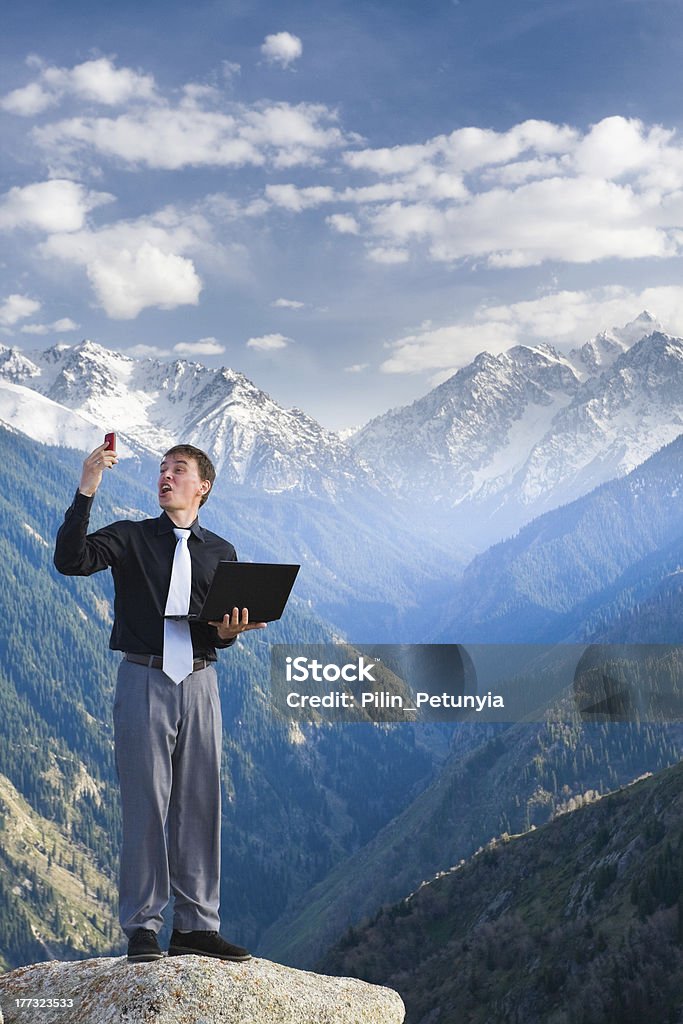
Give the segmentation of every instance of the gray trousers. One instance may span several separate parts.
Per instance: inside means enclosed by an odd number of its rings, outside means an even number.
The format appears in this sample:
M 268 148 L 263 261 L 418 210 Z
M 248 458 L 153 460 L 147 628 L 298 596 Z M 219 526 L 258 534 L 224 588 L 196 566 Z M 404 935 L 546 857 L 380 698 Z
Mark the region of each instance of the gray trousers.
M 119 918 L 123 931 L 129 938 L 139 926 L 158 932 L 162 926 L 162 913 L 174 892 L 174 928 L 185 930 L 219 930 L 220 848 L 221 800 L 220 794 L 221 714 L 215 667 L 195 671 L 177 686 L 163 671 L 123 660 L 119 667 L 114 708 L 115 756 L 121 794 L 123 834 L 120 865 Z

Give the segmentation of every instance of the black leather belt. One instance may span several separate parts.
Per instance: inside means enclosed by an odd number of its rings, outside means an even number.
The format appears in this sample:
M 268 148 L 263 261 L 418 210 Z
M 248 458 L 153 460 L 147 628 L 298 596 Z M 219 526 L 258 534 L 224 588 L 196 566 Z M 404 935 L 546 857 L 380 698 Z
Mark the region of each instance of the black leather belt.
M 155 655 L 144 655 L 132 653 L 124 653 L 124 659 L 133 663 L 145 665 L 152 668 L 158 669 L 162 669 L 163 665 L 163 660 L 161 656 Z M 195 658 L 193 661 L 193 667 L 192 671 L 199 671 L 213 664 L 208 658 Z

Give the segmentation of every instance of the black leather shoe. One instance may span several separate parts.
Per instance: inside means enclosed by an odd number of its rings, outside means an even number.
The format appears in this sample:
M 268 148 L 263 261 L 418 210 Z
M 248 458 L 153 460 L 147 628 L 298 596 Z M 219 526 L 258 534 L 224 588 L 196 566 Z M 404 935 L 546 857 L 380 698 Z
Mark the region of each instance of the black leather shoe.
M 148 962 L 157 960 L 163 957 L 163 953 L 159 946 L 156 934 L 153 930 L 145 929 L 140 926 L 129 939 L 127 956 L 129 961 L 138 962 Z
M 251 959 L 251 953 L 243 947 L 228 942 L 216 931 L 203 931 L 199 930 L 185 933 L 174 930 L 172 934 L 168 952 L 169 956 L 184 955 L 191 954 L 212 957 L 230 961 L 245 961 Z

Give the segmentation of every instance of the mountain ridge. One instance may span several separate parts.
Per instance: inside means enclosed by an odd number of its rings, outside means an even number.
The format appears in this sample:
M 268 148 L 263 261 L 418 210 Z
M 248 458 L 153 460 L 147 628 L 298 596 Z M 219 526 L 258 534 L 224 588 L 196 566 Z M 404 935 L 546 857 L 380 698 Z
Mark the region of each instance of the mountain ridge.
M 435 876 L 402 901 L 382 907 L 369 922 L 351 929 L 317 964 L 317 969 L 337 971 L 395 987 L 403 996 L 407 1009 L 406 1024 L 487 1024 L 495 1019 L 531 1024 L 565 1024 L 576 1019 L 592 1024 L 680 1023 L 683 1018 L 683 765 L 679 764 L 564 813 L 538 829 L 519 835 L 503 834 L 466 861 Z
M 605 331 L 565 356 L 550 344 L 516 345 L 497 356 L 483 351 L 457 373 L 408 406 L 387 411 L 344 440 L 299 409 L 285 409 L 241 373 L 227 367 L 211 369 L 190 360 L 137 359 L 89 341 L 28 352 L 0 346 L 0 381 L 28 390 L 20 393 L 0 386 L 0 418 L 48 444 L 51 431 L 30 414 L 30 392 L 57 403 L 46 418 L 55 424 L 56 441 L 73 444 L 83 431 L 83 448 L 98 434 L 86 424 L 118 430 L 122 453 L 158 456 L 181 436 L 210 453 L 225 481 L 269 493 L 293 493 L 351 501 L 360 493 L 413 517 L 419 508 L 424 529 L 448 538 L 455 555 L 483 549 L 545 511 L 576 498 L 606 480 L 628 472 L 683 429 L 683 341 L 662 333 L 661 324 L 646 310 L 625 326 Z
M 16 349 L 0 348 L 0 377 L 35 392 L 95 424 L 115 430 L 128 450 L 158 457 L 180 437 L 211 452 L 218 470 L 232 482 L 272 491 L 297 489 L 310 493 L 342 493 L 354 488 L 378 491 L 377 475 L 369 474 L 339 438 L 299 409 L 285 410 L 244 375 L 225 366 L 215 370 L 189 360 L 177 359 L 170 363 L 152 359 L 138 359 L 107 349 L 87 339 L 75 346 L 57 345 L 48 349 L 25 354 Z
M 480 549 L 512 533 L 543 512 L 576 499 L 607 480 L 624 475 L 683 431 L 683 342 L 661 332 L 652 314 L 644 313 L 625 327 L 604 333 L 566 357 L 547 344 L 533 347 L 518 345 L 501 354 L 481 353 L 468 365 L 413 404 L 377 417 L 348 440 L 364 461 L 402 483 L 405 498 L 417 502 L 427 489 L 431 497 L 429 516 L 454 529 Z

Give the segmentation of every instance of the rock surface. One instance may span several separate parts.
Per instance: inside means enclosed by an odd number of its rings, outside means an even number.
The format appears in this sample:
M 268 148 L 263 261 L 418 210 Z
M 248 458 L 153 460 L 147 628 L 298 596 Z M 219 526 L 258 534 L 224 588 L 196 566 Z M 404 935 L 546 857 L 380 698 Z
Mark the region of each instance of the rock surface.
M 130 964 L 125 957 L 100 958 L 74 962 L 50 961 L 19 968 L 0 976 L 0 1024 L 3 1011 L 5 1024 L 49 1020 L 51 1024 L 187 1024 L 402 1024 L 406 1010 L 396 991 L 349 978 L 332 977 L 301 971 L 258 958 L 244 963 L 229 963 L 202 957 L 187 956 L 162 959 L 152 963 Z M 17 1005 L 17 1000 L 52 1000 L 44 1010 L 33 1005 Z M 70 1000 L 74 1005 L 54 1005 Z

